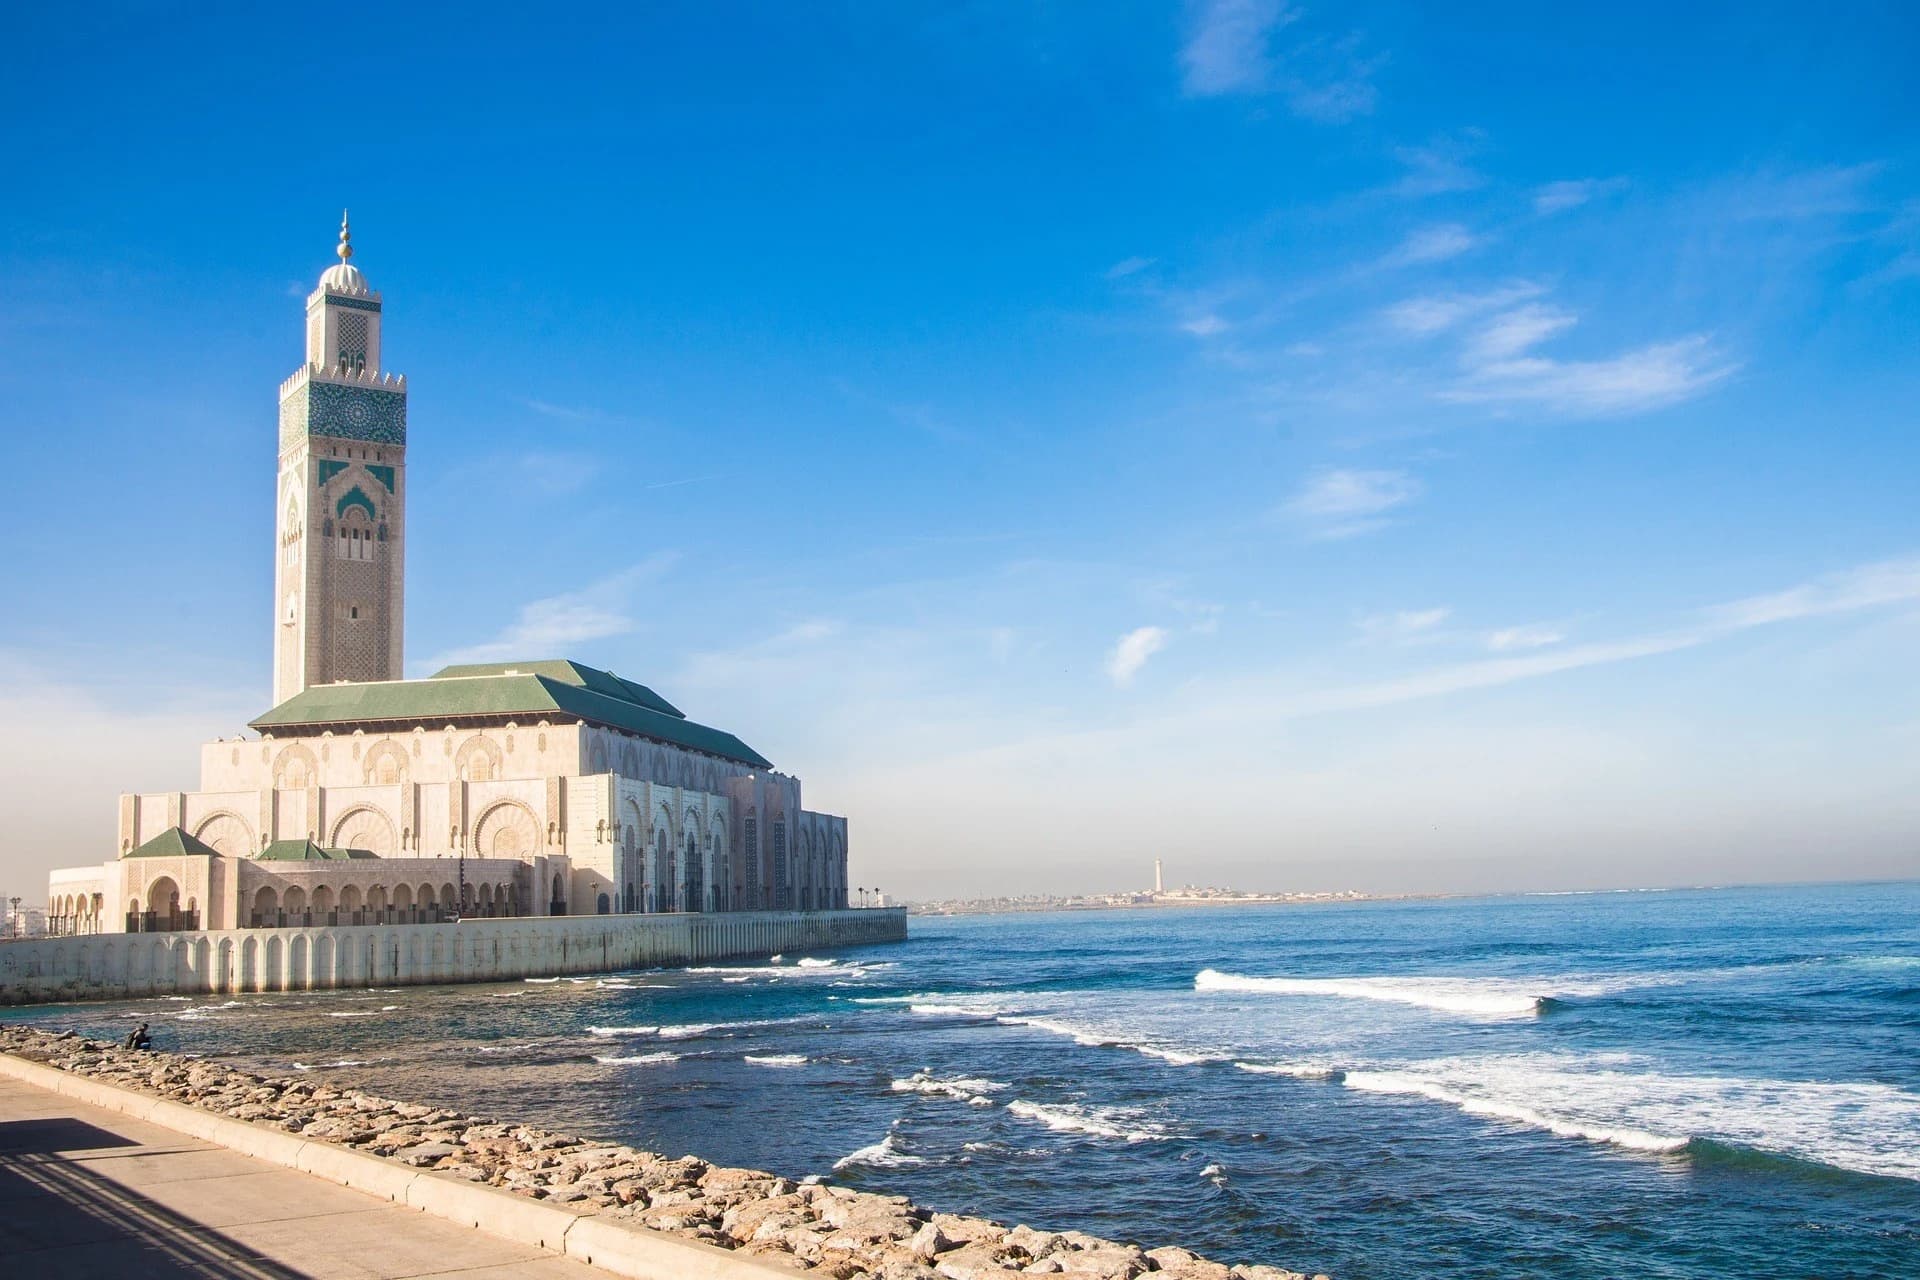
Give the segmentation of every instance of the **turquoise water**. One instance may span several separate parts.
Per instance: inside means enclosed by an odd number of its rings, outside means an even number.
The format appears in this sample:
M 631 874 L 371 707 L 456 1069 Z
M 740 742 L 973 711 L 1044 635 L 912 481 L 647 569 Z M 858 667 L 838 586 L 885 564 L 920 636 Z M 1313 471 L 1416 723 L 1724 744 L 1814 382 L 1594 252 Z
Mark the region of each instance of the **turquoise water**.
M 498 986 L 147 1002 L 35 1012 L 34 1020 L 114 1031 L 140 1015 L 160 1025 L 162 1046 L 348 1076 L 383 1091 L 714 1158 L 908 1194 L 933 1206 L 1330 1273 L 1344 1280 L 1413 1276 L 1920 1276 L 1920 885 L 1906 883 L 914 920 L 912 942 L 759 964 Z

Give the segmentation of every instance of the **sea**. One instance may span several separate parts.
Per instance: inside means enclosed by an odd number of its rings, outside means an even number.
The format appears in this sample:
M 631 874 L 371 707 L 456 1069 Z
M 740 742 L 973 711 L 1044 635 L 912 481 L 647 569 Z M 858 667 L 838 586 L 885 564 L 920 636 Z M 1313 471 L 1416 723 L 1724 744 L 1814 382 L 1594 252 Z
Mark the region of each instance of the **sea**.
M 635 1145 L 911 1197 L 930 1207 L 1361 1280 L 1413 1277 L 1920 1277 L 1920 882 L 913 918 L 908 943 L 716 965 L 476 986 L 153 1000 L 7 1011 L 7 1019 L 120 1037 L 136 1018 L 153 1022 L 159 1046 Z

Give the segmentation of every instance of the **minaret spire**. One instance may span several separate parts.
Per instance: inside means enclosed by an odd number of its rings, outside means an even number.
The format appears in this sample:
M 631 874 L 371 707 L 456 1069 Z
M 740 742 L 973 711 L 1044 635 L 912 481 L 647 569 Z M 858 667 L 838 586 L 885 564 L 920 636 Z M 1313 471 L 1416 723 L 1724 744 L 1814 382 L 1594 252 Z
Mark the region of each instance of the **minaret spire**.
M 343 213 L 338 245 L 336 249 L 336 253 L 343 263 L 349 261 L 353 255 L 353 251 L 350 240 L 350 228 L 347 210 L 343 208 Z

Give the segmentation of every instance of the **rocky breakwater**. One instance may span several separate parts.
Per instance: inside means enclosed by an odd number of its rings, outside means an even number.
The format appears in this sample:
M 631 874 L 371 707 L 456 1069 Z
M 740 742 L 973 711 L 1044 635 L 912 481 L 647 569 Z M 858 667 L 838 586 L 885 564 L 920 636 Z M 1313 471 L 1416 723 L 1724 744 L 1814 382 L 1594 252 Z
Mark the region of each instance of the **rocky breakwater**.
M 392 1101 L 323 1080 L 268 1077 L 174 1054 L 133 1051 L 98 1041 L 23 1028 L 0 1028 L 0 1052 L 226 1116 L 482 1184 L 583 1213 L 600 1215 L 836 1280 L 979 1280 L 1011 1274 L 1058 1275 L 1071 1280 L 1130 1280 L 1149 1273 L 1172 1280 L 1308 1280 L 1300 1273 L 1264 1265 L 1217 1263 L 1175 1246 L 1146 1249 L 1073 1231 L 1050 1231 L 925 1210 L 907 1199 L 788 1179 L 762 1171 L 716 1166 L 692 1156 L 675 1158 L 418 1104 Z

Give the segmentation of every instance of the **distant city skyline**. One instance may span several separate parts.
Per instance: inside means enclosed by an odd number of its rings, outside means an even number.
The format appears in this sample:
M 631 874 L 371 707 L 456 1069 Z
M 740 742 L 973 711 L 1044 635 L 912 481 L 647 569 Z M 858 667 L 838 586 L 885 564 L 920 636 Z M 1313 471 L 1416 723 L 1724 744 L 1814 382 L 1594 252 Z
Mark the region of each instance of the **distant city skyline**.
M 385 366 L 409 376 L 407 675 L 462 661 L 573 657 L 647 683 L 704 723 L 753 725 L 753 746 L 807 780 L 809 806 L 849 817 L 853 882 L 909 899 L 1118 890 L 1163 858 L 1171 881 L 1276 891 L 1459 892 L 1920 876 L 1920 360 L 1920 161 L 1914 76 L 1920 15 L 1898 5 L 1819 15 L 1779 4 L 1553 10 L 1222 1 L 1100 8 L 775 6 L 559 15 L 399 12 L 343 42 L 296 13 L 128 8 L 18 13 L 2 129 L 15 161 L 4 219 L 6 544 L 0 671 L 0 799 L 15 820 L 0 856 L 0 889 L 39 906 L 47 868 L 110 856 L 117 792 L 192 787 L 200 741 L 235 733 L 269 705 L 275 389 L 298 361 L 302 302 L 352 208 L 356 259 L 385 296 Z

